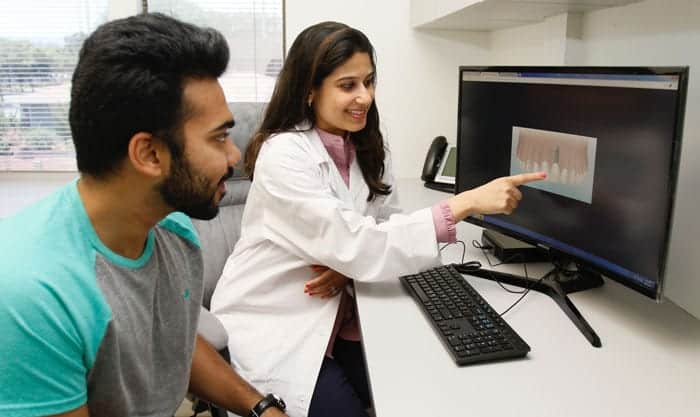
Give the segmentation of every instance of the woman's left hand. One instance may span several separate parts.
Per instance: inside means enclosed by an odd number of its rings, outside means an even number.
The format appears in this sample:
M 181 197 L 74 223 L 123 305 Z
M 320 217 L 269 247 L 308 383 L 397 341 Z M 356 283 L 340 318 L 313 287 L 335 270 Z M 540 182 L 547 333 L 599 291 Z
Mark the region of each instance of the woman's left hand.
M 347 277 L 335 271 L 324 266 L 316 265 L 312 265 L 311 267 L 313 271 L 319 274 L 318 276 L 307 282 L 304 287 L 304 292 L 310 296 L 317 296 L 321 298 L 326 298 L 333 297 L 339 294 L 344 290 L 345 286 L 349 280 Z

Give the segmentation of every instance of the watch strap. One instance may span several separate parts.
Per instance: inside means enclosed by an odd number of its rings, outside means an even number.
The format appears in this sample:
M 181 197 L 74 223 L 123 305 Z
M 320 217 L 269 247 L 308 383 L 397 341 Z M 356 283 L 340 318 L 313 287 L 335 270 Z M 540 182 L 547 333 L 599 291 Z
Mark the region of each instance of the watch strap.
M 284 411 L 286 407 L 283 401 L 273 394 L 268 394 L 260 400 L 251 410 L 248 417 L 260 417 L 264 411 L 271 407 L 277 408 L 281 411 Z

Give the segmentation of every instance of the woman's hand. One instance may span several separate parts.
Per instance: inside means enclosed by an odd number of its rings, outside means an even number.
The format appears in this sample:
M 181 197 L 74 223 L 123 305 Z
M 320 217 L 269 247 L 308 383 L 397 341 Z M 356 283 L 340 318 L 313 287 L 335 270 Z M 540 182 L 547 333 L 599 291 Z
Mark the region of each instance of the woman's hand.
M 529 182 L 543 180 L 547 175 L 543 172 L 537 173 L 530 173 L 498 178 L 486 184 L 476 188 L 462 192 L 447 200 L 447 203 L 451 210 L 456 221 L 460 221 L 469 216 L 475 214 L 509 214 L 515 209 L 522 198 L 522 194 L 517 187 Z
M 304 292 L 311 296 L 317 296 L 323 299 L 335 296 L 339 294 L 344 290 L 345 286 L 349 280 L 347 277 L 335 271 L 324 266 L 316 265 L 312 265 L 311 267 L 313 271 L 320 275 L 305 283 Z

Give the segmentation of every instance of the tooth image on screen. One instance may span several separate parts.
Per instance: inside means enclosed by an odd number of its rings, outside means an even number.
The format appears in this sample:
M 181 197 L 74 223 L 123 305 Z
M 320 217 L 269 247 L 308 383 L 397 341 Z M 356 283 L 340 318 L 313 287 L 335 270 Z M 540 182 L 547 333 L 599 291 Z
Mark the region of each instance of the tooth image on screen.
M 511 165 L 511 175 L 526 172 L 536 172 L 543 171 L 547 173 L 546 180 L 526 184 L 528 186 L 591 204 L 594 181 L 596 138 L 567 133 L 514 126 L 512 130 Z

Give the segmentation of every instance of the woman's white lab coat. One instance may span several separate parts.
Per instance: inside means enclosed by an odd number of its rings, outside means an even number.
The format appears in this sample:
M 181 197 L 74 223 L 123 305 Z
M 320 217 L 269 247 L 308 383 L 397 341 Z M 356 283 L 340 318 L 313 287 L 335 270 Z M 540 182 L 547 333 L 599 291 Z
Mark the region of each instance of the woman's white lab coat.
M 355 158 L 350 169 L 349 190 L 314 129 L 309 131 L 283 133 L 267 139 L 260 152 L 243 216 L 241 237 L 227 263 L 213 295 L 210 307 L 222 322 L 229 335 L 229 348 L 236 371 L 263 394 L 273 392 L 285 399 L 290 417 L 307 417 L 309 405 L 337 314 L 340 297 L 321 299 L 303 293 L 304 283 L 316 275 L 309 266 L 315 264 L 324 265 L 358 281 L 380 281 L 418 272 L 440 263 L 435 230 L 430 207 L 403 216 L 396 207 L 396 191 L 367 203 L 368 189 Z M 384 181 L 392 184 L 390 161 L 387 157 Z

